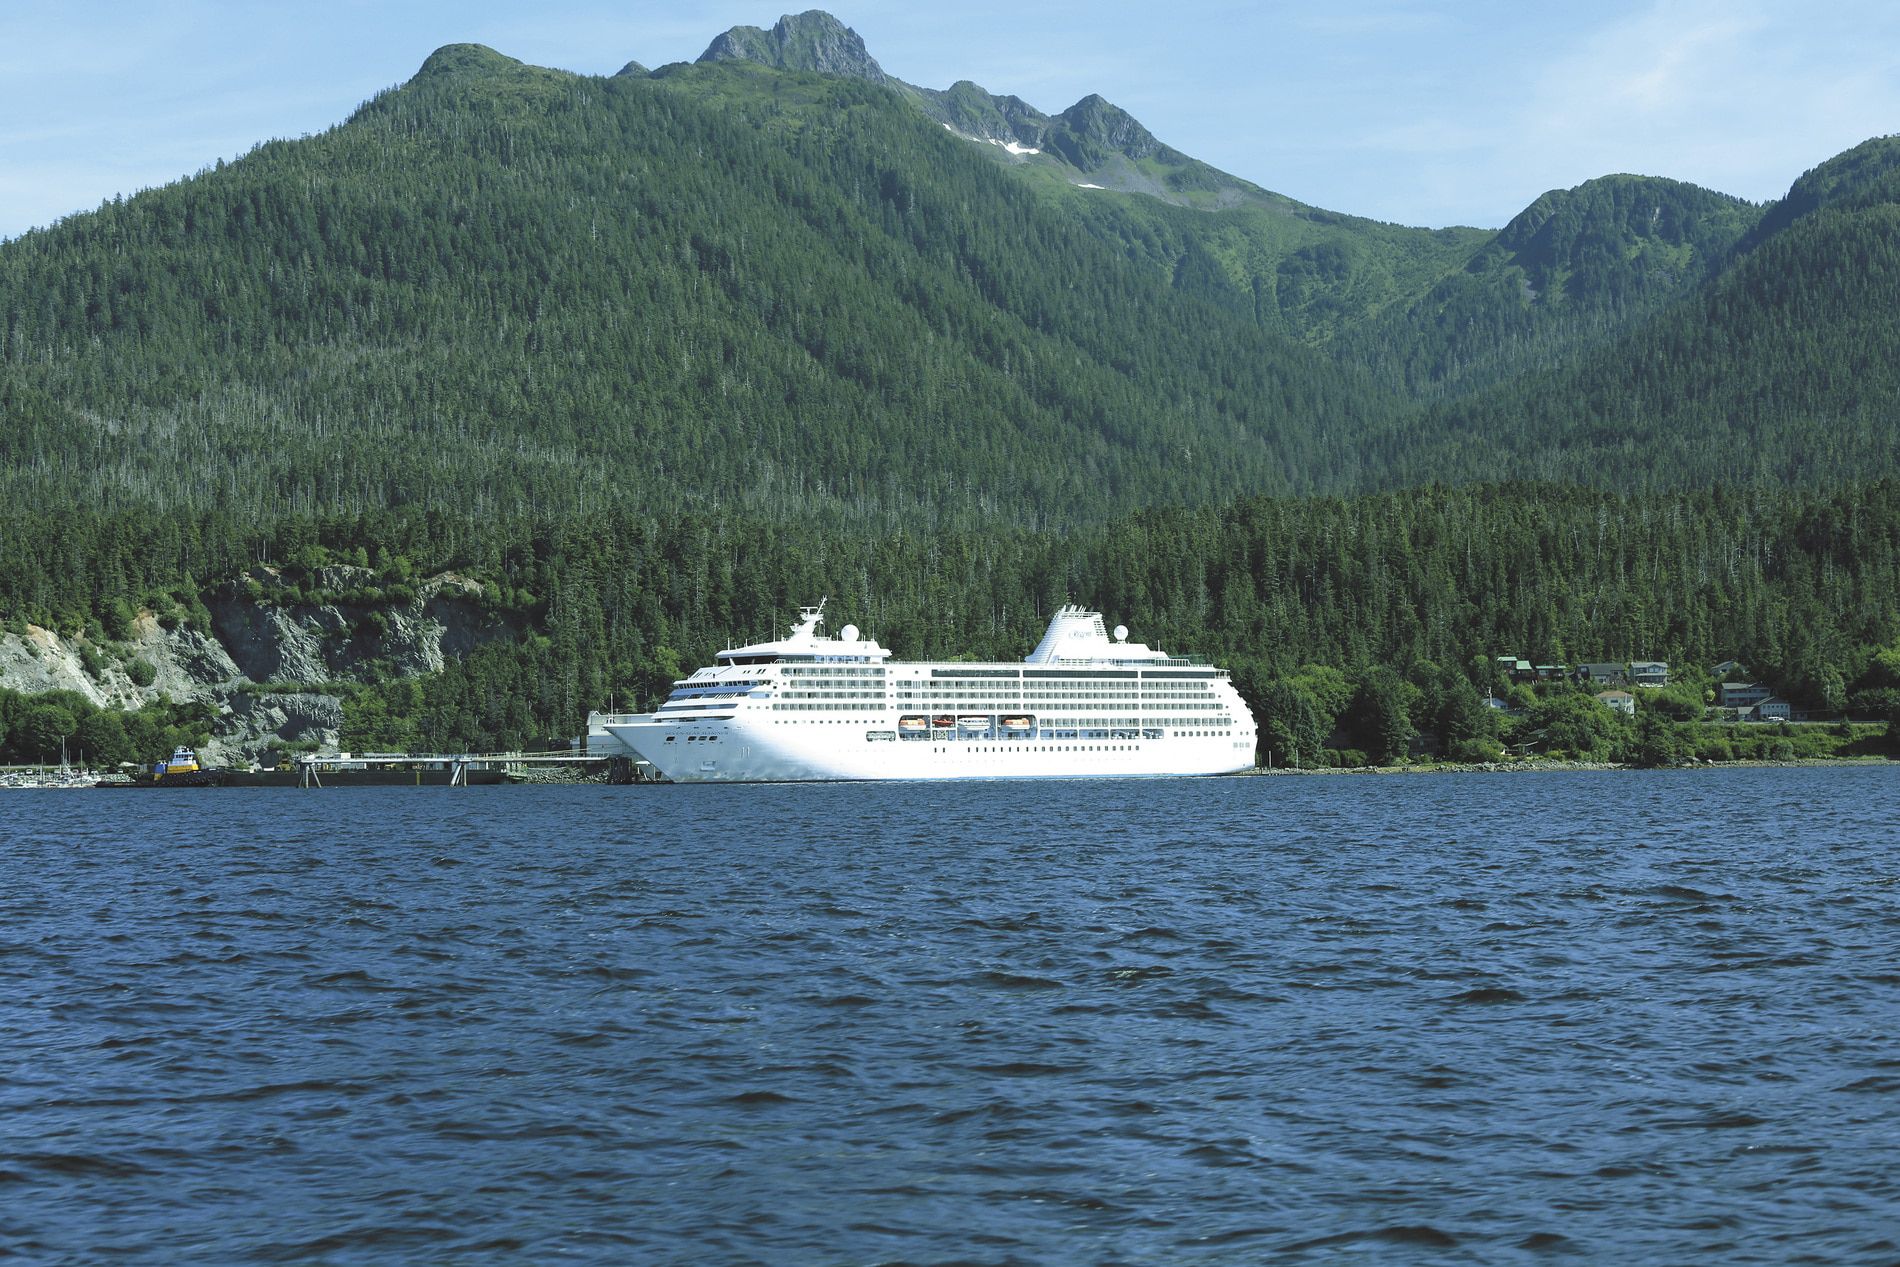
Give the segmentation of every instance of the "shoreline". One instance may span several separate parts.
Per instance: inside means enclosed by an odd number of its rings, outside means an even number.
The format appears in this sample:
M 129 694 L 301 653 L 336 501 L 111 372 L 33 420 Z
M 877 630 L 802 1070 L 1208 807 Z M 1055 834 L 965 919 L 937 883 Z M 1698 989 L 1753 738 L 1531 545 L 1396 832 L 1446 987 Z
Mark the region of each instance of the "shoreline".
M 1513 774 L 1598 771 L 1706 770 L 1815 767 L 1895 766 L 1900 761 L 1886 756 L 1799 758 L 1783 760 L 1754 759 L 1718 762 L 1685 762 L 1673 765 L 1648 767 L 1616 762 L 1540 761 L 1477 763 L 1436 762 L 1422 765 L 1286 768 L 1256 767 L 1246 774 L 1262 777 L 1466 774 Z

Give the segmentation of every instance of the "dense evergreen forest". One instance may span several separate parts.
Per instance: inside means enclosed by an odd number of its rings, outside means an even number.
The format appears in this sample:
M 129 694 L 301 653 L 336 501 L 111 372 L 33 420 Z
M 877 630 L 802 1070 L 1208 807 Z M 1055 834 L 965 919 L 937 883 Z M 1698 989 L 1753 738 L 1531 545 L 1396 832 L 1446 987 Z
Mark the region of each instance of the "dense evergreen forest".
M 1889 176 L 1900 144 L 1874 141 L 1814 174 L 1794 207 L 1762 209 L 1663 179 L 1613 178 L 1545 197 L 1496 235 L 1375 225 L 1288 203 L 1210 211 L 1026 177 L 920 114 L 902 93 L 874 83 L 729 62 L 596 79 L 526 66 L 484 49 L 456 45 L 321 137 L 267 143 L 243 159 L 0 246 L 0 494 L 39 503 L 312 516 L 412 505 L 481 516 L 587 514 L 606 507 L 790 517 L 833 513 L 885 527 L 1083 524 L 1149 506 L 1216 504 L 1244 495 L 1342 494 L 1436 481 L 1551 479 L 1617 488 L 1838 482 L 1890 474 L 1891 313 L 1900 309 Z
M 1350 460 L 1347 420 L 1383 410 L 1379 392 L 1313 352 L 1123 263 L 1117 251 L 873 86 L 710 67 L 667 80 L 586 79 L 520 66 L 483 51 L 452 49 L 323 138 L 266 145 L 241 162 L 12 243 L 0 255 L 0 401 L 7 409 L 5 492 L 65 502 L 220 507 L 242 515 L 307 514 L 412 504 L 478 514 L 586 513 L 605 504 L 801 516 L 826 507 L 878 522 L 1062 522 L 1135 507 L 1301 487 Z
M 264 144 L 245 157 L 0 246 L 0 619 L 73 631 L 110 650 L 140 610 L 202 624 L 205 600 L 259 561 L 298 577 L 335 558 L 402 578 L 449 569 L 475 578 L 524 635 L 483 646 L 434 676 L 338 686 L 356 746 L 494 749 L 573 735 L 589 707 L 651 705 L 672 676 L 729 642 L 766 636 L 818 596 L 905 656 L 1022 656 L 1059 602 L 1096 605 L 1151 642 L 1231 664 L 1282 758 L 1312 759 L 1334 729 L 1374 755 L 1395 755 L 1413 732 L 1487 751 L 1510 736 L 1462 710 L 1498 683 L 1492 658 L 1740 660 L 1795 699 L 1881 717 L 1900 688 L 1900 460 L 1892 402 L 1900 398 L 1900 141 L 1876 139 L 1818 167 L 1767 208 L 1662 178 L 1616 176 L 1545 195 L 1499 232 L 1376 225 L 1245 186 L 1158 144 L 1097 98 L 1035 124 L 1069 139 L 1029 164 L 945 129 L 1003 108 L 973 85 L 926 98 L 904 85 L 739 57 L 600 78 L 529 67 L 478 46 L 451 46 L 323 136 Z M 0 700 L 0 755 L 23 755 L 84 702 Z M 210 719 L 161 704 L 119 723 L 128 748 L 187 737 Z M 1077 187 L 1091 170 L 1113 170 L 1176 198 Z M 1609 752 L 1612 735 L 1553 744 L 1567 722 L 1543 718 L 1544 747 Z
M 482 521 L 415 511 L 249 525 L 225 516 L 127 512 L 55 522 L 39 515 L 0 515 L 0 604 L 19 618 L 112 641 L 136 607 L 190 622 L 203 593 L 177 578 L 228 578 L 256 559 L 308 571 L 333 559 L 371 564 L 389 579 L 448 569 L 484 580 L 490 602 L 522 617 L 526 636 L 476 651 L 430 680 L 392 680 L 348 693 L 357 747 L 530 747 L 575 733 L 588 708 L 653 706 L 677 674 L 724 646 L 771 636 L 818 597 L 905 657 L 1020 658 L 1056 604 L 1082 601 L 1129 623 L 1144 641 L 1219 659 L 1258 708 L 1283 684 L 1300 682 L 1328 728 L 1345 714 L 1356 686 L 1377 673 L 1447 699 L 1503 690 L 1492 661 L 1506 653 L 1543 661 L 1668 659 L 1682 675 L 1734 658 L 1796 699 L 1884 717 L 1900 682 L 1900 482 L 1883 481 L 1828 495 L 1747 490 L 1626 497 L 1557 486 L 1438 488 L 1349 499 L 1249 499 L 1216 508 L 1160 510 L 1069 532 L 861 533 L 841 522 L 800 524 L 700 514 Z M 1310 677 L 1317 665 L 1340 675 L 1329 688 Z

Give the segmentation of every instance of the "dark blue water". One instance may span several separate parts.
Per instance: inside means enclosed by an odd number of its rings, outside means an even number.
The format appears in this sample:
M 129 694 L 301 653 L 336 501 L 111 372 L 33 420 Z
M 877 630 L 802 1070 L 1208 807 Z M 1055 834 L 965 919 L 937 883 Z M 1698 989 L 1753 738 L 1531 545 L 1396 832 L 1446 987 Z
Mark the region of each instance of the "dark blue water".
M 30 1262 L 1226 1263 L 1271 1260 L 1418 1262 L 1895 1262 L 1900 1247 L 1900 768 L 1032 784 L 0 794 L 0 1251 Z

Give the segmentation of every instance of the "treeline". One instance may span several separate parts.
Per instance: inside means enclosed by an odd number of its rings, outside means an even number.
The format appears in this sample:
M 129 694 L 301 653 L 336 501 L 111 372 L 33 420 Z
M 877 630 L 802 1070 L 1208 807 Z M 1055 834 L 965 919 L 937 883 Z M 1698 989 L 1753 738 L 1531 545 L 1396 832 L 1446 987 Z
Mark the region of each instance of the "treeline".
M 106 769 L 125 761 L 143 765 L 161 759 L 179 746 L 201 746 L 211 734 L 214 719 L 204 707 L 186 702 L 159 701 L 131 711 L 98 706 L 76 692 L 58 691 L 32 696 L 0 688 L 0 764 L 53 765 L 64 759 L 75 767 Z
M 1144 512 L 1114 523 L 1059 533 L 1004 526 L 989 532 L 866 531 L 843 520 L 779 523 L 711 516 L 604 513 L 584 520 L 474 519 L 411 511 L 254 524 L 224 516 L 127 512 L 66 518 L 0 513 L 0 615 L 109 638 L 120 636 L 127 611 L 144 605 L 189 622 L 207 593 L 259 560 L 309 570 L 328 560 L 366 562 L 393 578 L 451 569 L 480 579 L 529 631 L 520 641 L 489 644 L 432 679 L 383 683 L 348 701 L 352 723 L 382 738 L 372 746 L 517 747 L 575 734 L 590 707 L 650 708 L 673 680 L 723 647 L 779 635 L 801 606 L 825 597 L 835 626 L 851 620 L 903 657 L 1020 658 L 1034 643 L 1052 609 L 1070 600 L 1096 607 L 1155 646 L 1218 658 L 1256 704 L 1315 664 L 1361 679 L 1373 668 L 1420 687 L 1456 679 L 1473 695 L 1495 689 L 1490 666 L 1500 653 L 1546 662 L 1657 659 L 1694 667 L 1736 658 L 1791 699 L 1840 708 L 1859 692 L 1885 688 L 1878 653 L 1900 639 L 1900 482 L 1880 481 L 1829 494 L 1760 490 L 1622 496 L 1573 488 L 1505 485 L 1337 499 L 1248 499 L 1217 508 Z

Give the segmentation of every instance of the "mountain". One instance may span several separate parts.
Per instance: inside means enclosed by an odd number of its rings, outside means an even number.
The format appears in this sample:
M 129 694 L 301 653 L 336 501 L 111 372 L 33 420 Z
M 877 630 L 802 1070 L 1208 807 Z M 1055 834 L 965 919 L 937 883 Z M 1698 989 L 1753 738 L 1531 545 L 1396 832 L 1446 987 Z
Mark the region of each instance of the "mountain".
M 1813 168 L 1797 180 L 1786 195 L 1763 216 L 1748 244 L 1756 245 L 1794 226 L 1797 222 L 1829 208 L 1847 212 L 1900 202 L 1900 142 L 1893 136 L 1873 138 Z
M 771 31 L 739 26 L 714 39 L 700 62 L 750 62 L 782 71 L 853 78 L 893 88 L 925 115 L 1023 173 L 1069 189 L 1148 195 L 1082 211 L 1099 231 L 1185 287 L 1375 375 L 1395 391 L 1428 398 L 1464 394 L 1608 338 L 1709 278 L 1761 217 L 1761 209 L 1739 199 L 1663 178 L 1613 175 L 1545 194 L 1498 232 L 1409 229 L 1327 212 L 1229 175 L 1164 144 L 1128 113 L 1093 93 L 1054 117 L 963 80 L 940 92 L 888 76 L 855 33 L 827 13 L 783 16 Z M 1175 216 L 1169 206 L 1205 214 Z
M 736 26 L 713 40 L 699 62 L 751 61 L 777 69 L 856 78 L 879 84 L 892 82 L 866 49 L 861 37 L 827 13 L 811 11 L 801 15 L 782 17 L 770 31 L 750 26 Z
M 1900 170 L 1900 138 L 1873 140 L 1809 172 L 1722 258 L 1707 280 L 1606 342 L 1577 348 L 1545 370 L 1521 376 L 1414 420 L 1395 468 L 1415 475 L 1442 468 L 1448 445 L 1462 446 L 1471 475 L 1524 477 L 1647 488 L 1733 484 L 1831 486 L 1893 471 L 1897 444 L 1892 403 L 1900 392 L 1900 211 L 1894 174 Z
M 411 504 L 458 512 L 582 514 L 613 504 L 898 522 L 1077 522 L 1147 504 L 1203 502 L 1255 491 L 1300 491 L 1353 466 L 1352 421 L 1392 407 L 1363 375 L 1125 259 L 1119 248 L 874 83 L 717 62 L 600 79 L 531 67 L 478 46 L 450 46 L 325 135 L 264 145 L 240 160 L 0 248 L 0 401 L 8 410 L 0 491 L 39 504 L 223 506 L 242 514 L 317 513 Z
M 1611 176 L 1541 197 L 1500 231 L 1409 229 L 1313 208 L 1201 166 L 1098 96 L 1053 116 L 964 82 L 936 92 L 892 80 L 843 24 L 814 12 L 718 36 L 700 61 L 595 78 L 530 66 L 478 45 L 451 45 L 326 134 L 263 145 L 242 159 L 0 246 L 0 495 L 21 506 L 212 508 L 262 519 L 416 506 L 451 515 L 580 515 L 628 507 L 903 527 L 1089 523 L 1139 508 L 1524 476 L 1657 488 L 1880 475 L 1897 463 L 1882 409 L 1896 281 L 1884 268 L 1895 205 L 1893 141 L 1871 142 L 1813 171 L 1769 209 L 1661 177 Z
M 897 89 L 925 114 L 958 135 L 991 146 L 993 157 L 1053 172 L 1070 184 L 1144 194 L 1187 205 L 1281 204 L 1287 201 L 1162 144 L 1134 118 L 1094 93 L 1052 117 L 1013 96 L 996 96 L 967 79 L 940 91 L 908 84 L 887 74 L 867 50 L 860 36 L 828 13 L 816 10 L 782 17 L 769 32 L 756 27 L 737 26 L 715 38 L 699 59 L 700 64 L 744 61 L 784 71 L 853 78 Z
M 1900 287 L 1900 141 L 1879 138 L 1820 165 L 1767 208 L 1659 177 L 1611 175 L 1542 196 L 1501 230 L 1407 228 L 1312 207 L 1197 163 L 1097 96 L 1053 116 L 965 82 L 937 92 L 891 80 L 848 29 L 812 13 L 722 35 L 702 61 L 593 77 L 534 67 L 478 45 L 450 45 L 339 124 L 0 245 L 0 687 L 69 683 L 70 706 L 0 697 L 0 751 L 102 723 L 80 705 L 138 697 L 152 714 L 122 738 L 136 757 L 176 732 L 245 747 L 317 733 L 358 748 L 484 749 L 544 742 L 611 697 L 651 704 L 682 667 L 823 593 L 911 653 L 1018 655 L 1039 611 L 1075 599 L 1130 615 L 1168 646 L 1226 651 L 1255 694 L 1303 664 L 1404 666 L 1428 692 L 1497 651 L 1746 659 L 1803 700 L 1900 690 L 1882 658 L 1893 645 Z M 283 673 L 228 673 L 207 642 L 274 621 L 309 654 Z M 418 576 L 457 586 L 466 639 L 428 657 Z
M 1739 199 L 1668 179 L 1619 175 L 1544 194 L 1427 291 L 1369 320 L 1345 345 L 1346 354 L 1427 396 L 1460 394 L 1603 341 L 1715 276 L 1760 217 L 1760 208 Z

